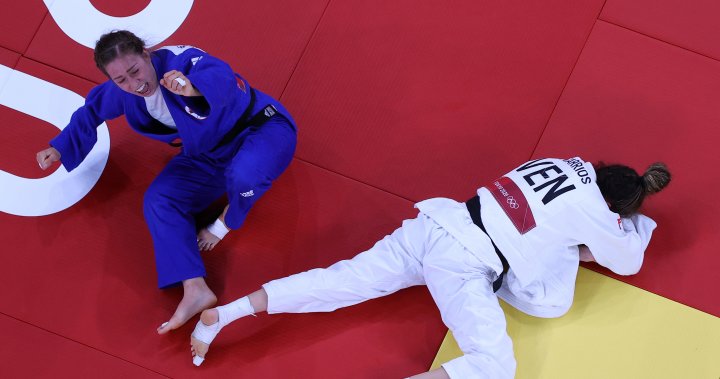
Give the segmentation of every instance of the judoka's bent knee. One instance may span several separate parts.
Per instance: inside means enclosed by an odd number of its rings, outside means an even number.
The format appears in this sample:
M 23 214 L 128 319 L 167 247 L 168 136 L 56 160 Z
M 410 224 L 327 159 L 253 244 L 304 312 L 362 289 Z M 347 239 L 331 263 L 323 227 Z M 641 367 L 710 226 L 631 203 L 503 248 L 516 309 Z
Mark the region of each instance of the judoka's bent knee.
M 265 192 L 260 188 L 265 186 L 271 180 L 265 175 L 255 170 L 254 168 L 236 168 L 228 170 L 226 179 L 228 194 L 231 197 L 237 197 L 241 199 L 251 200 Z

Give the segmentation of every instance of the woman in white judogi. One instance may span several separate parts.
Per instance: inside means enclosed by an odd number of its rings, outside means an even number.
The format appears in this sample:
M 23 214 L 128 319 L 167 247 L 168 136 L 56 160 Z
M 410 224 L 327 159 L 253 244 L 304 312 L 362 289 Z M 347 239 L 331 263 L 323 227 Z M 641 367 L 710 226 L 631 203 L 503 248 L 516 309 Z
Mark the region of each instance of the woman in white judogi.
M 568 311 L 572 303 L 579 260 L 594 261 L 618 274 L 629 275 L 637 273 L 642 264 L 644 253 L 656 224 L 637 212 L 646 195 L 658 192 L 670 182 L 670 173 L 662 163 L 652 164 L 641 177 L 630 167 L 619 165 L 601 166 L 597 169 L 577 157 L 569 159 L 539 159 L 525 163 L 489 185 L 479 188 L 475 197 L 465 203 L 443 198 L 435 198 L 418 203 L 419 215 L 414 219 L 404 221 L 401 227 L 366 251 L 349 260 L 341 261 L 325 269 L 314 269 L 264 284 L 260 290 L 226 305 L 204 311 L 191 338 L 194 363 L 200 366 L 213 339 L 222 327 L 241 317 L 259 312 L 278 313 L 327 312 L 393 293 L 401 289 L 426 284 L 445 321 L 465 355 L 444 364 L 438 369 L 412 378 L 513 378 L 516 366 L 511 341 L 507 334 L 505 318 L 495 294 L 523 312 L 539 317 L 559 317 Z

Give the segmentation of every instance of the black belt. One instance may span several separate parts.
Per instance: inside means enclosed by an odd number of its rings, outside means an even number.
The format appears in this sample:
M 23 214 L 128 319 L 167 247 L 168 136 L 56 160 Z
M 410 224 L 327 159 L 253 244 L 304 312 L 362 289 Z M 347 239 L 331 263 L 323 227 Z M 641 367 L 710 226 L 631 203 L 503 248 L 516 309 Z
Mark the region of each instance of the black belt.
M 494 248 L 496 253 L 501 261 L 503 267 L 503 271 L 499 275 L 497 279 L 493 283 L 493 291 L 496 292 L 501 288 L 502 282 L 505 274 L 509 269 L 509 265 L 506 259 L 487 233 L 481 218 L 479 198 L 477 195 L 465 202 L 474 224 L 478 226 L 489 238 Z
M 278 113 L 277 109 L 273 104 L 268 105 L 248 120 L 243 122 L 244 118 L 238 120 L 230 131 L 226 133 L 218 143 L 211 151 L 213 151 L 227 144 L 233 140 L 242 132 L 248 128 L 254 126 L 260 126 L 266 122 Z
M 267 121 L 278 113 L 277 109 L 271 104 L 267 106 L 251 117 L 250 114 L 251 113 L 256 101 L 256 97 L 254 89 L 250 88 L 251 98 L 248 106 L 245 111 L 238 120 L 230 131 L 229 130 L 211 151 L 214 151 L 224 145 L 225 145 L 235 139 L 238 135 L 249 127 L 261 125 Z
M 277 114 L 278 112 L 275 106 L 271 104 L 267 106 L 251 117 L 250 115 L 256 103 L 256 95 L 254 89 L 250 88 L 250 101 L 246 109 L 230 130 L 227 132 L 211 151 L 212 152 L 234 140 L 238 135 L 249 127 L 261 125 Z M 176 147 L 182 146 L 182 143 L 170 142 L 169 145 Z

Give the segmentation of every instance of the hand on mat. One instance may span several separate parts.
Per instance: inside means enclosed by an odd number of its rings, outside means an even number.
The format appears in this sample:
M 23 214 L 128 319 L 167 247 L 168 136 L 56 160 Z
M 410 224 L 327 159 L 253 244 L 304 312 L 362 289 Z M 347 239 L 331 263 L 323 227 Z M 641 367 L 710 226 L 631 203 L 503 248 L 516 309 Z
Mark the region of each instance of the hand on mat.
M 171 70 L 163 75 L 163 78 L 160 79 L 160 84 L 173 93 L 178 95 L 187 96 L 202 96 L 200 92 L 194 87 L 190 81 L 182 72 L 175 70 Z
M 36 159 L 41 169 L 45 170 L 46 169 L 51 166 L 54 162 L 59 161 L 61 156 L 58 150 L 53 147 L 49 148 L 41 151 L 36 154 Z

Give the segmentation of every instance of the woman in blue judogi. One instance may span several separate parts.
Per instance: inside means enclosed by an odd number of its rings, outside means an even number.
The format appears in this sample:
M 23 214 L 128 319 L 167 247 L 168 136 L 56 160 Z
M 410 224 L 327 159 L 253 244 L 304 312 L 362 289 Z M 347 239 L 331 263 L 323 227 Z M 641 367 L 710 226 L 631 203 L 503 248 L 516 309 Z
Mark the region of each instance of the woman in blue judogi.
M 95 87 L 89 94 L 84 105 L 73 114 L 67 127 L 50 142 L 51 147 L 36 154 L 38 162 L 43 170 L 59 159 L 68 172 L 77 167 L 92 149 L 97 139 L 96 127 L 105 121 L 124 115 L 133 129 L 142 135 L 171 144 L 182 143 L 182 151 L 171 160 L 149 187 L 144 197 L 144 214 L 153 239 L 160 288 L 183 283 L 184 295 L 174 315 L 157 330 L 162 334 L 180 326 L 197 313 L 213 305 L 217 299 L 204 281 L 206 273 L 199 250 L 210 250 L 231 229 L 240 228 L 254 202 L 270 188 L 271 184 L 290 164 L 296 145 L 296 125 L 281 103 L 253 88 L 224 62 L 197 48 L 189 46 L 169 46 L 149 53 L 143 41 L 128 31 L 115 31 L 102 36 L 95 47 L 95 65 L 111 79 Z M 211 225 L 197 233 L 194 216 L 226 192 L 229 202 L 222 215 Z

